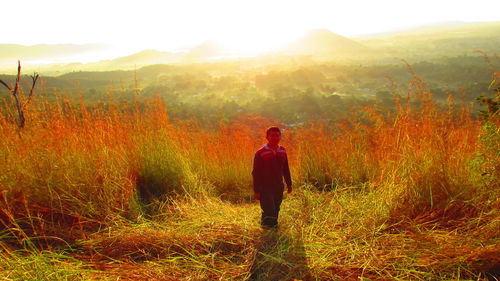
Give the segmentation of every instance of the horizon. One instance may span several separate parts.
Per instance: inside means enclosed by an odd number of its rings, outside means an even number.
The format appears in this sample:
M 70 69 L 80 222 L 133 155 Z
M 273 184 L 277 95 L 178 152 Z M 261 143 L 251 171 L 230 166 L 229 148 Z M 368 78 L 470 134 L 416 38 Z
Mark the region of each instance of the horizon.
M 21 19 L 27 18 L 30 20 L 19 20 L 19 13 L 6 13 L 0 20 L 4 27 L 16 21 L 16 29 L 6 29 L 0 40 L 0 44 L 15 44 L 29 46 L 44 44 L 51 45 L 83 45 L 92 44 L 103 45 L 113 49 L 104 56 L 95 55 L 94 59 L 89 58 L 87 62 L 100 60 L 104 57 L 111 59 L 136 53 L 140 51 L 152 49 L 160 51 L 178 52 L 208 41 L 216 41 L 233 54 L 255 55 L 271 51 L 297 39 L 310 30 L 325 29 L 349 38 L 392 32 L 430 25 L 452 23 L 491 22 L 500 21 L 500 17 L 492 7 L 500 6 L 496 1 L 486 0 L 479 0 L 472 5 L 447 1 L 422 1 L 413 7 L 401 1 L 386 0 L 375 3 L 367 1 L 356 1 L 348 3 L 333 3 L 326 1 L 300 2 L 274 1 L 270 3 L 263 1 L 248 3 L 240 1 L 219 0 L 208 3 L 194 0 L 178 2 L 161 3 L 157 1 L 146 0 L 139 6 L 132 1 L 95 1 L 70 3 L 60 0 L 50 0 L 45 2 L 27 1 L 21 3 L 13 1 L 4 4 L 5 11 L 22 11 Z M 448 9 L 453 3 L 453 10 Z M 32 28 L 36 23 L 37 29 Z
M 500 23 L 500 21 L 489 21 L 485 22 L 479 21 L 474 22 L 456 21 L 448 21 L 444 22 L 436 22 L 397 28 L 392 30 L 361 34 L 357 36 L 346 36 L 329 29 L 323 28 L 316 28 L 307 30 L 301 34 L 294 38 L 268 49 L 255 52 L 243 52 L 232 49 L 225 45 L 220 41 L 214 40 L 209 38 L 189 46 L 184 46 L 177 49 L 143 48 L 129 49 L 96 42 L 92 43 L 40 43 L 28 45 L 13 43 L 0 43 L 0 45 L 16 45 L 24 47 L 51 46 L 58 46 L 63 47 L 67 46 L 80 47 L 89 47 L 88 50 L 73 53 L 67 56 L 61 56 L 57 58 L 43 59 L 29 59 L 23 61 L 25 65 L 37 66 L 60 64 L 70 64 L 74 63 L 81 64 L 97 63 L 126 57 L 149 51 L 154 51 L 168 53 L 174 55 L 187 54 L 194 49 L 205 44 L 214 44 L 223 50 L 224 54 L 218 57 L 214 57 L 208 61 L 213 61 L 229 59 L 251 58 L 261 55 L 272 54 L 304 38 L 309 34 L 315 31 L 327 31 L 340 36 L 353 40 L 369 40 L 377 37 L 382 38 L 389 36 L 395 36 L 406 33 L 408 34 L 421 32 L 428 30 L 438 30 L 441 28 L 450 28 L 478 24 L 490 24 Z M 0 67 L 10 67 L 10 63 L 0 62 Z

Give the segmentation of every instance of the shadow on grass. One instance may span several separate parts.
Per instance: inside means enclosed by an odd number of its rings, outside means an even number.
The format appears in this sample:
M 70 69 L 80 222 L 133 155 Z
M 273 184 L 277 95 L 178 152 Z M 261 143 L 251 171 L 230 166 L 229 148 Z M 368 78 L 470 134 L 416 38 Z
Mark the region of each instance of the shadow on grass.
M 261 233 L 260 239 L 258 240 L 256 256 L 251 268 L 251 275 L 249 280 L 267 280 L 271 281 L 278 280 L 302 280 L 304 281 L 313 280 L 308 267 L 305 248 L 302 241 L 291 237 L 275 229 L 264 229 Z

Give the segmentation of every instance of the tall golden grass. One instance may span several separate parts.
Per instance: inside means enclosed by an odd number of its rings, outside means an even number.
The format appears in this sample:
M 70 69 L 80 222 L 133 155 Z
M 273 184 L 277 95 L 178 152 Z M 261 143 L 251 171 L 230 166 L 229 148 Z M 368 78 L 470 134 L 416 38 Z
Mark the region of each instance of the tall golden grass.
M 173 198 L 201 198 L 205 196 L 218 197 L 234 202 L 244 202 L 252 199 L 251 169 L 254 152 L 265 142 L 264 132 L 267 126 L 278 125 L 284 127 L 283 144 L 288 150 L 295 189 L 306 189 L 294 201 L 301 211 L 289 219 L 303 218 L 297 224 L 314 223 L 306 236 L 321 240 L 320 228 L 335 230 L 342 223 L 350 232 L 339 238 L 346 241 L 366 230 L 381 231 L 408 219 L 424 223 L 434 220 L 457 221 L 498 215 L 500 146 L 499 120 L 494 118 L 487 121 L 476 120 L 467 106 L 457 107 L 451 99 L 447 107 L 436 107 L 421 81 L 415 80 L 410 86 L 407 99 L 398 101 L 396 109 L 384 109 L 377 105 L 353 109 L 352 118 L 331 123 L 312 121 L 300 126 L 288 126 L 262 116 L 240 116 L 231 121 L 208 128 L 193 120 L 170 122 L 166 108 L 160 98 L 147 101 L 144 106 L 106 103 L 91 108 L 61 99 L 57 102 L 36 101 L 27 113 L 26 127 L 21 131 L 16 126 L 14 113 L 8 110 L 11 101 L 5 99 L 0 118 L 0 223 L 7 232 L 1 232 L 5 247 L 12 242 L 47 247 L 84 238 L 103 226 L 109 226 L 125 219 L 137 221 L 144 217 L 172 212 Z M 321 200 L 323 192 L 355 194 L 356 200 L 334 197 Z M 354 218 L 360 213 L 355 225 L 346 218 Z M 321 191 L 320 196 L 312 195 L 311 190 Z M 477 224 L 491 224 L 478 219 Z M 95 242 L 102 249 L 105 242 Z M 332 210 L 341 210 L 334 216 Z
M 143 110 L 116 104 L 109 104 L 89 109 L 81 104 L 71 104 L 63 99 L 57 103 L 39 102 L 28 114 L 28 125 L 19 135 L 11 112 L 3 112 L 0 121 L 2 162 L 0 184 L 6 209 L 19 200 L 56 210 L 62 214 L 75 215 L 100 219 L 116 214 L 120 215 L 140 212 L 141 203 L 150 203 L 176 193 L 208 192 L 234 199 L 248 199 L 251 195 L 251 169 L 253 154 L 265 141 L 263 133 L 266 127 L 278 122 L 257 116 L 242 116 L 217 128 L 207 129 L 195 121 L 170 123 L 165 107 L 159 98 L 148 102 Z M 375 107 L 358 108 L 355 117 L 332 124 L 313 121 L 299 127 L 284 129 L 283 144 L 289 150 L 292 173 L 296 187 L 309 183 L 323 190 L 355 185 L 377 190 L 393 208 L 394 215 L 417 216 L 421 211 L 444 207 L 452 200 L 469 200 L 495 188 L 484 185 L 484 179 L 490 176 L 490 184 L 496 184 L 489 173 L 485 178 L 486 165 L 498 162 L 495 155 L 488 154 L 489 163 L 480 163 L 477 159 L 484 150 L 499 146 L 496 138 L 484 144 L 477 139 L 488 132 L 481 122 L 472 118 L 468 109 L 454 110 L 452 104 L 446 109 L 436 107 L 424 93 L 417 93 L 418 106 L 399 104 L 398 111 L 385 112 Z M 488 126 L 494 126 L 492 135 L 498 136 L 498 124 L 491 120 Z

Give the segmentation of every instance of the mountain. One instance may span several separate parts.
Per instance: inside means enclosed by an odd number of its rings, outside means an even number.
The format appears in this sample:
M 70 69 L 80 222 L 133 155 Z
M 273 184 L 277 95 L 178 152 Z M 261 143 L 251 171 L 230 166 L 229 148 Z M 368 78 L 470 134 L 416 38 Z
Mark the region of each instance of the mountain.
M 104 60 L 93 64 L 103 67 L 128 68 L 136 66 L 141 66 L 155 64 L 162 64 L 171 63 L 179 61 L 179 56 L 173 53 L 169 52 L 163 52 L 155 50 L 146 50 L 127 56 L 118 58 L 111 60 Z
M 476 50 L 480 50 L 486 53 L 493 54 L 498 52 L 500 44 L 500 22 L 480 22 L 474 23 L 452 22 L 421 26 L 395 32 L 383 33 L 358 39 L 365 45 L 369 47 L 386 53 L 390 53 L 398 57 L 411 58 L 419 60 L 449 56 L 475 55 Z
M 222 45 L 217 42 L 212 40 L 208 40 L 199 45 L 192 48 L 188 50 L 183 59 L 186 62 L 204 61 L 216 59 L 225 56 L 229 54 Z
M 310 31 L 297 41 L 291 43 L 283 49 L 280 52 L 289 55 L 311 55 L 325 57 L 359 53 L 360 52 L 365 52 L 369 50 L 367 47 L 355 41 L 327 30 L 319 29 L 321 30 L 314 30 Z
M 453 21 L 451 22 L 442 22 L 418 26 L 387 32 L 367 34 L 367 35 L 358 36 L 358 38 L 363 39 L 403 39 L 420 38 L 424 37 L 425 39 L 430 38 L 440 39 L 454 37 L 478 37 L 497 36 L 500 32 L 500 22 L 467 22 Z
M 383 61 L 387 63 L 400 63 L 401 58 L 410 62 L 429 61 L 446 57 L 469 56 L 477 56 L 479 50 L 491 56 L 497 54 L 500 46 L 500 22 L 467 23 L 459 22 L 448 22 L 412 28 L 396 32 L 379 34 L 368 37 L 348 38 L 323 29 L 309 31 L 304 36 L 276 51 L 262 54 L 252 58 L 245 58 L 245 63 L 249 65 L 288 64 L 307 63 L 323 60 L 340 61 L 349 63 L 357 61 Z M 73 71 L 100 71 L 133 69 L 147 65 L 159 64 L 211 62 L 217 60 L 230 60 L 243 62 L 242 58 L 237 57 L 215 41 L 206 41 L 202 44 L 173 53 L 154 50 L 147 50 L 117 58 L 120 53 L 109 46 L 93 44 L 76 45 L 72 44 L 48 45 L 44 44 L 29 46 L 10 44 L 0 44 L 0 73 L 16 73 L 17 59 L 20 59 L 25 73 L 34 71 L 45 74 L 56 75 Z
M 467 25 L 467 23 L 460 21 L 451 21 L 447 22 L 440 22 L 429 24 L 408 27 L 406 28 L 400 28 L 389 31 L 365 34 L 357 36 L 357 38 L 363 39 L 380 38 L 398 36 L 410 36 L 423 33 L 424 32 L 435 32 L 439 30 L 453 29 L 457 28 L 461 28 Z

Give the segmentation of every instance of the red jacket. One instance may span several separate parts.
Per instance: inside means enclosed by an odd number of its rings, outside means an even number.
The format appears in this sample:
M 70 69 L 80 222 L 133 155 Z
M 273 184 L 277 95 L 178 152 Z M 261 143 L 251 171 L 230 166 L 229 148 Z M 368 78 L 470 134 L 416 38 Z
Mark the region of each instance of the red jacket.
M 285 148 L 281 146 L 275 151 L 269 148 L 267 144 L 255 153 L 253 165 L 253 172 L 252 170 L 254 192 L 259 193 L 274 190 L 279 190 L 283 191 L 284 187 L 283 182 L 283 177 L 288 187 L 292 185 L 287 155 Z

